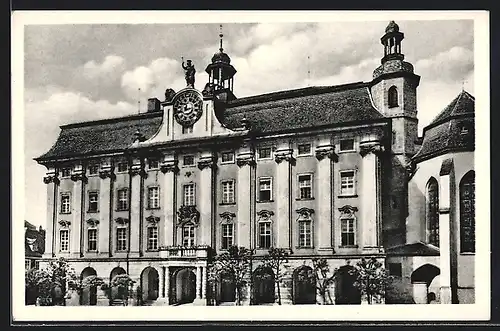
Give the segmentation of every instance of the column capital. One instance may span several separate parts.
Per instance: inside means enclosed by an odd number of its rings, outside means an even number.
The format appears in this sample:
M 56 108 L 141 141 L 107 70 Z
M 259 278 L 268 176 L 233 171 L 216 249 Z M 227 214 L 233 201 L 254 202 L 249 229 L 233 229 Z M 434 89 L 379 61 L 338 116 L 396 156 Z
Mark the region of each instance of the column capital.
M 110 178 L 112 180 L 116 179 L 116 175 L 115 175 L 112 167 L 110 166 L 101 166 L 101 170 L 99 172 L 99 177 L 102 179 Z
M 291 149 L 283 149 L 281 150 L 277 150 L 274 154 L 275 158 L 275 162 L 279 164 L 280 163 L 283 161 L 287 161 L 292 164 L 295 162 L 295 158 L 293 156 L 293 150 Z
M 366 141 L 360 143 L 360 153 L 362 157 L 370 153 L 373 153 L 377 155 L 382 153 L 386 150 L 385 149 L 382 144 L 378 141 Z
M 338 156 L 335 152 L 334 149 L 334 145 L 322 145 L 324 146 L 319 146 L 316 148 L 315 155 L 316 153 L 316 158 L 320 161 L 327 157 L 335 161 L 335 162 L 338 161 Z
M 178 162 L 177 160 L 169 160 L 171 161 L 166 161 L 161 164 L 160 167 L 160 171 L 165 174 L 166 173 L 171 172 L 175 174 L 176 173 L 179 171 L 178 164 L 177 166 Z
M 52 175 L 48 175 L 43 178 L 43 182 L 46 184 L 48 184 L 52 183 L 56 184 L 56 185 L 60 183 L 60 181 L 56 174 L 50 174 Z
M 217 166 L 215 160 L 216 159 L 212 156 L 207 156 L 205 157 L 201 157 L 199 161 L 198 162 L 198 168 L 201 170 L 208 168 L 212 169 L 216 167 Z
M 70 178 L 71 178 L 71 180 L 75 182 L 81 180 L 83 182 L 87 182 L 87 178 L 83 172 L 76 172 L 78 173 L 73 173 Z
M 236 162 L 239 167 L 244 167 L 242 166 L 248 165 L 250 166 L 255 165 L 255 160 L 254 156 L 252 152 L 247 152 L 245 153 L 241 153 L 237 155 Z
M 139 175 L 144 178 L 148 177 L 147 176 L 147 173 L 144 168 L 142 164 L 134 164 L 132 165 L 131 166 L 129 172 L 132 177 Z

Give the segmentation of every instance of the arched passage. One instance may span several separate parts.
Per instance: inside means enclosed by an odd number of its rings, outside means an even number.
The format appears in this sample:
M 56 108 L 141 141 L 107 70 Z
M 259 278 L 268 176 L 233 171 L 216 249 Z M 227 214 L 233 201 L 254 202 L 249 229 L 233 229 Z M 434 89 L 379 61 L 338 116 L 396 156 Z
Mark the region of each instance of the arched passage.
M 236 286 L 235 279 L 233 273 L 229 272 L 223 272 L 219 277 L 218 285 L 218 289 L 217 293 L 219 302 L 236 302 Z
M 196 296 L 196 275 L 191 269 L 185 268 L 177 271 L 175 275 L 175 299 L 177 304 L 191 303 L 195 300 Z
M 254 271 L 253 276 L 253 282 L 254 286 L 253 289 L 254 303 L 257 304 L 275 303 L 275 277 L 273 272 L 270 268 L 264 267 L 259 267 Z
M 110 276 L 110 284 L 115 276 L 123 274 L 126 274 L 126 271 L 122 268 L 120 267 L 116 267 L 111 271 Z M 119 293 L 119 289 L 115 287 L 111 287 L 110 289 L 111 291 L 111 300 L 113 300 L 121 297 L 125 293 Z
M 159 295 L 159 277 L 158 273 L 156 269 L 152 267 L 147 267 L 142 271 L 141 275 L 141 279 L 142 299 L 145 301 L 153 301 L 157 299 Z
M 352 274 L 353 266 L 346 266 L 339 267 L 335 281 L 335 304 L 361 304 L 361 295 L 358 289 L 353 285 L 356 280 L 356 276 Z
M 312 268 L 307 266 L 302 266 L 294 270 L 293 275 L 293 304 L 316 304 L 316 281 L 314 272 Z
M 413 292 L 414 302 L 422 304 L 429 303 L 429 287 L 433 281 L 440 274 L 440 270 L 437 266 L 430 264 L 424 264 L 412 272 L 411 277 L 411 282 L 413 286 Z M 434 292 L 434 298 L 436 295 Z
M 82 289 L 80 297 L 80 305 L 96 305 L 97 303 L 97 287 L 93 286 L 86 286 L 82 288 Z M 82 281 L 88 277 L 93 276 L 97 276 L 97 274 L 96 270 L 90 267 L 86 267 L 82 272 L 80 276 L 80 280 Z

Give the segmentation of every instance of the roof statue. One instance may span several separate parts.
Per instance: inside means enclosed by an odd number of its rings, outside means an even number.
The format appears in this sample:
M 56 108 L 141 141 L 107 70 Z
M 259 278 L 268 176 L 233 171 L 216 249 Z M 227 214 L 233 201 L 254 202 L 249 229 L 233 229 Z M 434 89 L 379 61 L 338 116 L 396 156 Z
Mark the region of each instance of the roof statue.
M 195 75 L 196 71 L 194 65 L 193 65 L 191 60 L 187 60 L 186 66 L 184 63 L 184 59 L 182 57 L 182 68 L 183 68 L 185 72 L 185 76 L 187 87 L 195 88 L 194 87 L 195 79 Z

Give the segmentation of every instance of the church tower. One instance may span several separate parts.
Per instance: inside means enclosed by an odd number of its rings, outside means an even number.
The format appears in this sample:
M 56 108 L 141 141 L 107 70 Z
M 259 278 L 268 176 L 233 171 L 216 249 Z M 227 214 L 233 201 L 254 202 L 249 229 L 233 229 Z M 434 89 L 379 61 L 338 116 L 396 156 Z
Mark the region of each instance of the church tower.
M 220 101 L 229 101 L 237 98 L 233 95 L 234 83 L 234 76 L 236 73 L 236 69 L 230 64 L 231 60 L 228 54 L 224 53 L 223 42 L 222 25 L 220 25 L 221 30 L 219 35 L 220 39 L 220 45 L 219 52 L 215 53 L 212 58 L 210 63 L 205 70 L 209 76 L 209 82 L 206 84 L 205 89 L 206 93 L 215 95 Z
M 407 214 L 407 187 L 406 168 L 409 164 L 411 158 L 416 152 L 415 143 L 418 137 L 417 100 L 417 88 L 421 77 L 416 75 L 412 64 L 405 62 L 401 44 L 404 36 L 395 22 L 391 21 L 385 29 L 385 33 L 381 38 L 381 43 L 384 48 L 384 55 L 381 60 L 381 65 L 374 70 L 371 91 L 374 103 L 377 108 L 384 116 L 391 118 L 392 130 L 389 144 L 391 145 L 390 166 L 385 167 L 386 172 L 384 177 L 388 180 L 385 186 L 383 199 L 384 227 L 384 246 L 389 247 L 405 243 L 405 222 Z

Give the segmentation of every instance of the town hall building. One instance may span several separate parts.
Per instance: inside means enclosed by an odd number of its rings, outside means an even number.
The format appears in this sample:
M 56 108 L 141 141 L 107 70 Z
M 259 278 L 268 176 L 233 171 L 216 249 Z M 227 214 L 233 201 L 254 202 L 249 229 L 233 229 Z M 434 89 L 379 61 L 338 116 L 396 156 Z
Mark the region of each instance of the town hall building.
M 464 91 L 424 131 L 423 137 L 418 137 L 417 94 L 420 78 L 402 53 L 403 34 L 392 20 L 381 39 L 383 56 L 370 81 L 334 86 L 317 86 L 238 98 L 234 86 L 236 71 L 221 44 L 206 68 L 207 79 L 202 90 L 195 87 L 193 64 L 189 61 L 184 66 L 187 87 L 179 91 L 167 89 L 163 100 L 148 99 L 148 112 L 137 115 L 64 125 L 55 144 L 35 161 L 47 167 L 47 216 L 45 260 L 65 257 L 81 277 L 96 275 L 108 281 L 118 274 L 129 274 L 140 286 L 144 301 L 153 304 L 217 304 L 234 301 L 234 287 L 222 285 L 214 293 L 208 281 L 207 271 L 212 251 L 223 252 L 233 245 L 246 247 L 255 251 L 249 275 L 253 281 L 244 302 L 251 305 L 275 303 L 276 290 L 273 271 L 262 267 L 262 258 L 272 246 L 291 251 L 284 282 L 279 286 L 283 304 L 317 303 L 316 292 L 300 291 L 298 273 L 311 271 L 313 257 L 324 257 L 332 270 L 340 270 L 331 294 L 336 304 L 361 303 L 348 270 L 362 257 L 377 257 L 395 277 L 397 290 L 388 292 L 387 303 L 405 300 L 427 304 L 430 292 L 444 303 L 473 302 L 474 275 L 469 266 L 474 263 L 474 177 L 473 164 L 474 142 L 474 98 Z

